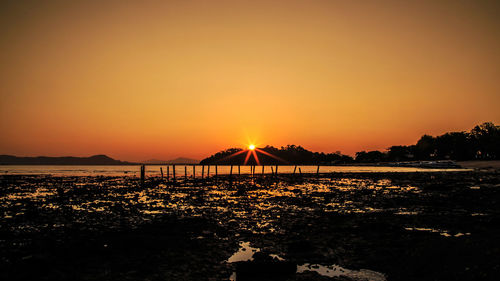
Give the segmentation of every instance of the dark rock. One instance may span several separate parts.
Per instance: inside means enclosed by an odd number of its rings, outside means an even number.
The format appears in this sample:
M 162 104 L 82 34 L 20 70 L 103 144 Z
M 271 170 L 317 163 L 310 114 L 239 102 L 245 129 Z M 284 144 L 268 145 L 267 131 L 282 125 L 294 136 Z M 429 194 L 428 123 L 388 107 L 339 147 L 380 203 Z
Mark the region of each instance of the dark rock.
M 237 281 L 278 280 L 287 280 L 288 278 L 296 273 L 297 267 L 294 263 L 285 261 L 281 261 L 273 257 L 266 253 L 259 252 L 253 255 L 254 261 L 242 262 L 237 263 L 236 269 Z

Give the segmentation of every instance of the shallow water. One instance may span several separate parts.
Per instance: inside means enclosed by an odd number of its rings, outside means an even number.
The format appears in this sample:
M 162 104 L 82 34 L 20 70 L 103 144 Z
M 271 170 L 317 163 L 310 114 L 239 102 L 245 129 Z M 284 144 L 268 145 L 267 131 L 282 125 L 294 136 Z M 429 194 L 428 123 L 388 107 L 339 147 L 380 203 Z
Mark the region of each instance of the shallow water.
M 316 272 L 322 276 L 331 277 L 346 277 L 350 278 L 354 280 L 379 281 L 385 281 L 386 279 L 384 274 L 370 270 L 364 269 L 356 270 L 352 270 L 348 269 L 335 265 L 326 266 L 318 264 L 310 264 L 306 263 L 297 267 L 297 273 L 301 273 L 307 271 L 311 271 Z
M 226 261 L 229 263 L 239 262 L 244 261 L 252 261 L 253 259 L 253 254 L 260 251 L 260 249 L 256 248 L 250 246 L 250 242 L 240 242 L 239 249 Z
M 54 182 L 41 180 L 37 184 L 22 181 L 13 186 L 9 186 L 4 194 L 0 196 L 0 203 L 4 210 L 0 217 L 6 219 L 23 215 L 27 203 L 41 209 L 53 210 L 70 208 L 85 218 L 86 213 L 100 213 L 111 216 L 115 215 L 115 209 L 128 209 L 136 211 L 134 219 L 149 221 L 153 216 L 165 214 L 204 215 L 209 214 L 221 223 L 232 222 L 239 231 L 249 231 L 256 234 L 279 232 L 279 224 L 283 216 L 294 214 L 311 215 L 319 211 L 323 213 L 352 214 L 388 213 L 400 216 L 412 216 L 416 217 L 433 212 L 433 206 L 400 204 L 398 207 L 388 203 L 395 200 L 417 198 L 421 196 L 422 188 L 410 183 L 398 184 L 386 179 L 370 179 L 342 178 L 336 179 L 322 178 L 312 181 L 292 183 L 282 182 L 253 181 L 230 185 L 226 182 L 197 186 L 194 182 L 172 186 L 161 184 L 149 189 L 136 188 L 134 179 L 118 177 L 103 178 L 89 177 L 64 177 Z M 471 210 L 460 210 L 448 209 L 446 215 L 457 214 L 475 216 L 479 213 L 483 216 L 488 213 Z M 424 231 L 423 226 L 411 225 L 404 228 L 408 230 Z M 436 230 L 429 232 L 448 233 L 449 231 Z M 66 200 L 59 200 L 62 195 Z
M 318 264 L 303 263 L 305 264 L 297 265 L 297 273 L 302 273 L 306 271 L 310 271 L 318 273 L 320 275 L 328 277 L 338 277 L 342 276 L 354 279 L 355 280 L 378 281 L 385 281 L 386 279 L 384 274 L 370 270 L 365 269 L 355 270 L 346 269 L 338 265 L 331 265 L 327 266 Z M 240 242 L 239 249 L 226 261 L 229 263 L 253 261 L 253 255 L 258 252 L 260 252 L 259 248 L 251 247 L 250 242 Z M 270 254 L 269 256 L 279 261 L 285 261 L 285 259 L 275 254 Z M 229 277 L 229 281 L 237 281 L 237 273 L 233 272 Z
M 106 176 L 139 176 L 140 167 L 137 165 L 112 165 L 108 166 L 104 165 L 73 166 L 67 165 L 0 165 L 0 174 L 27 175 L 37 174 L 42 175 L 67 176 L 95 176 L 99 175 Z M 471 171 L 467 169 L 436 169 L 401 167 L 358 166 L 357 166 L 320 166 L 319 173 L 346 172 L 371 172 L 375 173 L 392 172 L 431 172 L 454 171 Z M 186 171 L 189 178 L 193 177 L 193 165 L 175 165 L 176 177 L 181 178 L 185 176 Z M 153 165 L 146 165 L 146 174 L 149 176 L 160 176 L 160 167 L 166 177 L 167 172 L 167 166 Z M 300 172 L 311 174 L 317 172 L 317 166 L 310 166 L 302 165 L 297 167 L 296 174 Z M 231 171 L 231 166 L 222 165 L 217 167 L 217 171 L 218 175 L 229 175 Z M 295 166 L 279 166 L 278 173 L 293 173 Z M 240 166 L 239 170 L 240 174 L 251 174 L 251 166 Z M 207 165 L 205 167 L 203 173 L 206 177 L 209 171 L 211 176 L 215 175 L 215 166 L 210 166 L 210 172 Z M 197 178 L 202 176 L 202 166 L 195 164 L 194 173 Z M 271 166 L 264 166 L 264 174 L 271 174 Z M 256 166 L 255 170 L 255 174 L 262 174 L 262 166 Z M 233 166 L 232 174 L 238 174 L 238 166 Z M 172 166 L 169 166 L 169 171 L 171 177 L 172 175 Z

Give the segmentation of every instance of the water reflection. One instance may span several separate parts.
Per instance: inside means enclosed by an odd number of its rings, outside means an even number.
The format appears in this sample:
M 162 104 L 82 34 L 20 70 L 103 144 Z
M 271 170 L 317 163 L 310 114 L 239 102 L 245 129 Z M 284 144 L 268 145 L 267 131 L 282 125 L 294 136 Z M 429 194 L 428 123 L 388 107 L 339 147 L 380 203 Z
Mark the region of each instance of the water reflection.
M 239 249 L 226 261 L 229 263 L 239 262 L 244 261 L 252 261 L 253 259 L 253 254 L 260 251 L 260 249 L 256 248 L 250 246 L 250 242 L 240 242 Z
M 215 185 L 199 185 L 189 182 L 176 186 L 161 184 L 146 189 L 139 187 L 133 178 L 119 177 L 77 177 L 55 178 L 44 176 L 39 176 L 31 179 L 21 180 L 14 185 L 8 186 L 0 196 L 0 203 L 3 209 L 2 220 L 24 215 L 28 208 L 65 212 L 72 211 L 83 220 L 87 219 L 85 213 L 102 213 L 104 222 L 126 214 L 134 221 L 149 221 L 152 217 L 163 214 L 192 215 L 210 215 L 222 223 L 229 221 L 233 222 L 236 228 L 258 234 L 271 233 L 279 230 L 277 224 L 281 219 L 280 214 L 284 215 L 296 213 L 311 214 L 318 212 L 345 214 L 363 214 L 387 212 L 398 215 L 414 216 L 425 212 L 425 206 L 411 205 L 403 207 L 393 205 L 393 201 L 420 195 L 423 189 L 411 184 L 396 184 L 387 179 L 331 178 L 321 178 L 308 182 L 291 183 L 283 181 L 269 183 L 245 180 L 233 186 L 224 180 Z M 477 212 L 471 212 L 470 216 L 477 216 Z
M 381 281 L 387 280 L 384 274 L 374 271 L 365 269 L 355 270 L 347 269 L 337 265 L 332 265 L 328 266 L 317 264 L 304 263 L 296 266 L 296 273 L 302 273 L 308 271 L 315 272 L 322 276 L 331 277 L 347 277 L 356 280 Z M 254 260 L 254 254 L 262 251 L 258 248 L 250 247 L 250 242 L 240 242 L 239 248 L 226 262 L 228 263 L 249 262 Z M 279 262 L 284 262 L 285 259 L 275 254 L 269 254 L 269 256 Z M 237 272 L 232 272 L 229 278 L 230 281 L 237 281 L 238 277 Z
M 327 266 L 316 264 L 310 264 L 305 264 L 297 266 L 297 273 L 301 273 L 307 271 L 317 272 L 319 274 L 323 276 L 330 277 L 347 277 L 356 280 L 381 281 L 385 281 L 386 279 L 384 274 L 370 270 L 364 269 L 356 270 L 352 270 L 341 267 L 337 265 L 333 265 Z
M 2 165 L 0 168 L 0 174 L 19 175 L 43 175 L 66 176 L 96 176 L 100 175 L 107 176 L 130 176 L 135 177 L 139 176 L 140 165 L 115 165 L 107 166 L 103 165 L 95 166 L 88 166 L 47 165 Z M 395 172 L 418 172 L 471 171 L 467 169 L 439 169 L 400 167 L 366 166 L 321 166 L 320 173 L 332 173 L 336 172 L 341 173 L 364 172 L 376 173 Z M 167 166 L 157 165 L 146 165 L 146 175 L 157 177 L 161 175 L 160 168 L 163 169 L 164 176 L 167 177 Z M 188 178 L 193 178 L 193 170 L 192 165 L 175 165 L 176 178 L 183 178 L 186 170 Z M 311 166 L 299 165 L 297 169 L 300 168 L 301 172 L 307 174 L 315 174 L 317 170 L 317 166 Z M 218 175 L 229 175 L 231 170 L 231 166 L 222 165 L 217 167 L 217 171 Z M 290 174 L 294 172 L 296 166 L 279 166 L 279 174 L 285 173 Z M 247 175 L 251 174 L 251 166 L 240 166 L 240 174 Z M 208 168 L 206 165 L 203 174 L 204 177 L 215 175 L 215 169 L 212 165 L 208 175 Z M 195 177 L 198 178 L 202 177 L 202 166 L 195 164 Z M 255 170 L 256 177 L 262 173 L 262 168 L 258 166 Z M 271 169 L 265 167 L 264 174 L 272 174 Z M 172 176 L 173 170 L 173 166 L 169 165 L 168 168 L 170 176 Z M 233 166 L 233 174 L 237 174 L 238 170 L 237 166 Z
M 469 232 L 463 233 L 459 232 L 454 234 L 450 234 L 450 231 L 446 230 L 430 228 L 420 227 L 406 227 L 405 230 L 410 231 L 430 232 L 431 233 L 438 233 L 442 236 L 447 237 L 456 237 L 469 236 L 472 234 Z

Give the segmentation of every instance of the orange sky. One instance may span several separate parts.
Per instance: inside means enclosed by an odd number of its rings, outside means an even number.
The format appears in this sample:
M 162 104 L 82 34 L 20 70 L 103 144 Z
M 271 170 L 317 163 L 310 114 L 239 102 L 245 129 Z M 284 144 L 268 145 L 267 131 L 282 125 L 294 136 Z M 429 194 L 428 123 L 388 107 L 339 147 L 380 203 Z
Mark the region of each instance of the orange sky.
M 225 148 L 243 146 L 251 138 L 259 144 L 281 145 L 297 144 L 314 151 L 353 153 L 360 150 L 384 149 L 391 145 L 414 143 L 424 133 L 435 135 L 454 130 L 470 130 L 474 125 L 487 121 L 500 123 L 500 10 L 495 1 L 286 1 L 106 1 L 15 1 L 2 1 L 0 9 L 0 154 L 57 156 L 105 154 L 123 160 L 168 159 L 180 156 L 200 159 Z

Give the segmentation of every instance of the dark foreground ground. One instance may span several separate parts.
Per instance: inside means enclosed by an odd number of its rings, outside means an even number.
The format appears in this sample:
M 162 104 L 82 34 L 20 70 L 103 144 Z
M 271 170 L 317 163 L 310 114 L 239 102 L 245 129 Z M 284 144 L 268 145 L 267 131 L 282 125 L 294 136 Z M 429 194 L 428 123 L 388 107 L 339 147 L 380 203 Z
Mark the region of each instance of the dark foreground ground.
M 484 172 L 345 174 L 323 175 L 319 178 L 261 177 L 235 179 L 221 178 L 207 182 L 193 181 L 181 182 L 176 185 L 162 183 L 157 179 L 141 188 L 136 178 L 111 177 L 0 176 L 0 280 L 231 280 L 285 280 L 498 280 L 500 272 L 500 175 L 497 171 Z M 244 242 L 260 250 L 251 261 L 227 262 Z M 344 269 L 335 269 L 334 278 L 313 272 L 321 266 L 338 265 Z M 312 264 L 309 270 L 297 273 L 297 266 Z

